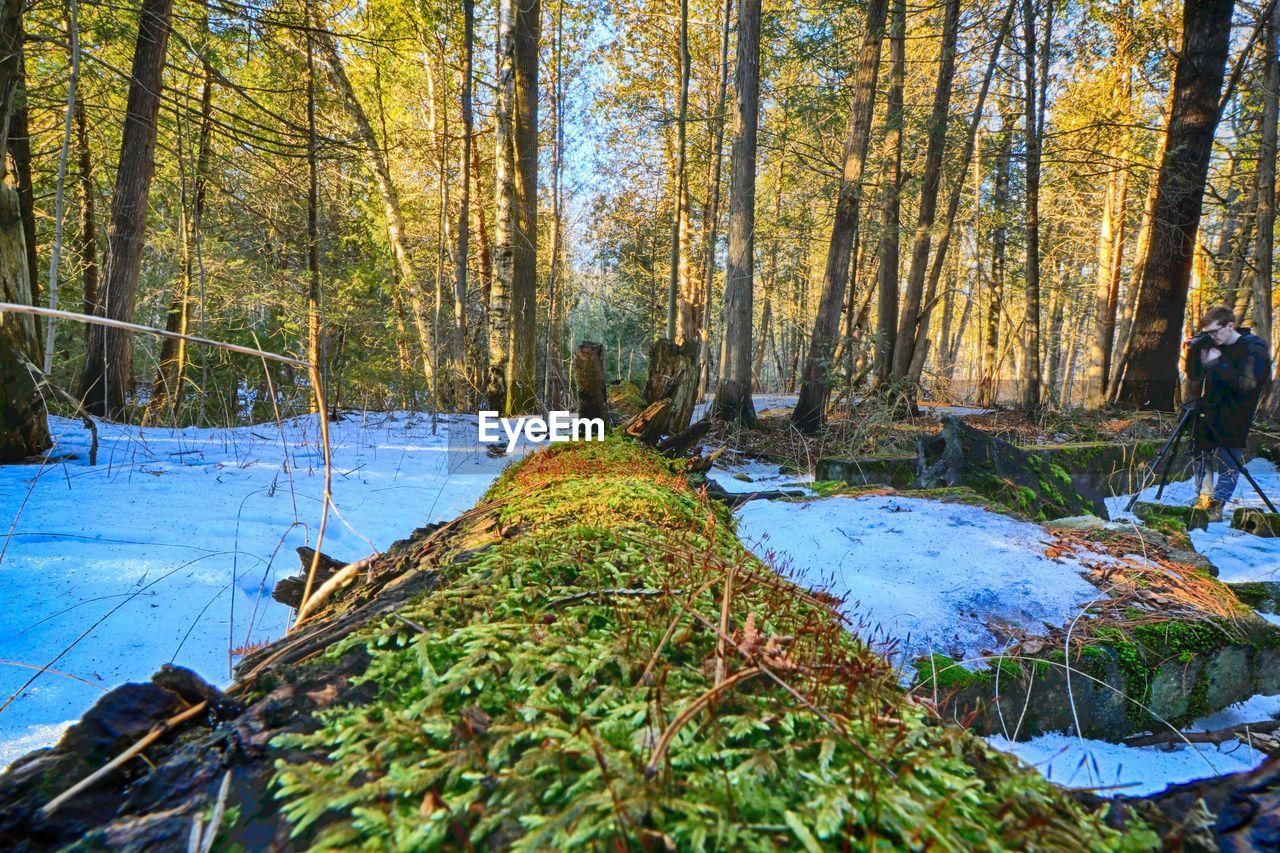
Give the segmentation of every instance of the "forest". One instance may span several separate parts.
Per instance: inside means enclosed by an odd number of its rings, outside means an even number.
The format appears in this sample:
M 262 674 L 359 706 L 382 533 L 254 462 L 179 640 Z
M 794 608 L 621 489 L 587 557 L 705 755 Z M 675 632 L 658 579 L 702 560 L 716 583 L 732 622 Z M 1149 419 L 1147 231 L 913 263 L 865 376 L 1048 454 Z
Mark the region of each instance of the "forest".
M 17 849 L 244 849 L 522 847 L 1066 849 L 1274 849 L 1280 747 L 1280 383 L 1274 287 L 1280 47 L 1278 0 L 611 0 L 59 0 L 0 0 L 0 575 L 17 604 L 0 624 L 0 844 Z M 1216 357 L 1251 346 L 1243 430 L 1229 442 L 1210 433 Z M 488 413 L 523 424 L 569 412 L 607 423 L 609 436 L 542 449 L 529 429 L 481 441 Z

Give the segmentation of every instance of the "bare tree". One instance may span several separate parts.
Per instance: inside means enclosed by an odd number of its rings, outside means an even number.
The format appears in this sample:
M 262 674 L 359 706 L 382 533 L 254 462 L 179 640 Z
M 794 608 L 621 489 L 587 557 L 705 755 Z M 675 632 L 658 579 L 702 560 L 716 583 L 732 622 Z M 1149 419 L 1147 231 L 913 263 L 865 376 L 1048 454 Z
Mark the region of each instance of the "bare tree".
M 99 316 L 129 322 L 133 320 L 146 231 L 147 201 L 155 166 L 156 131 L 173 0 L 143 0 L 132 68 L 108 236 L 108 256 L 105 280 L 97 305 Z M 117 417 L 123 410 L 130 373 L 130 335 L 123 330 L 94 325 L 89 329 L 79 394 L 89 412 Z
M 729 241 L 724 302 L 724 342 L 717 389 L 713 407 L 714 417 L 754 427 L 756 418 L 751 395 L 752 365 L 752 314 L 754 267 L 753 253 L 755 213 L 757 131 L 759 95 L 759 52 L 761 0 L 742 0 L 739 7 L 735 84 L 734 135 L 731 153 L 728 232 Z
M 1178 381 L 1179 343 L 1195 243 L 1213 139 L 1220 116 L 1219 99 L 1227 60 L 1234 0 L 1186 0 L 1183 7 L 1182 50 L 1178 55 L 1171 94 L 1172 104 L 1153 211 L 1151 236 L 1141 286 L 1141 299 L 1134 318 L 1131 353 L 1118 395 L 1119 403 L 1140 408 L 1173 409 Z
M 890 23 L 890 41 L 891 67 L 887 109 L 885 118 L 887 157 L 881 207 L 881 232 L 879 248 L 877 335 L 876 340 L 876 380 L 883 385 L 892 378 L 893 356 L 897 334 L 899 303 L 900 198 L 903 114 L 903 93 L 905 73 L 905 0 L 894 0 Z
M 832 359 L 841 317 L 841 301 L 845 292 L 861 194 L 861 181 L 867 155 L 888 0 L 869 0 L 865 9 L 866 20 L 859 60 L 853 103 L 845 149 L 842 176 L 824 274 L 818 312 L 803 372 L 800 394 L 792 416 L 792 423 L 803 432 L 814 434 L 823 424 L 833 368 Z
M 43 451 L 51 445 L 43 401 L 38 389 L 35 364 L 39 357 L 39 337 L 33 316 L 0 312 L 0 400 L 5 401 L 0 408 L 0 462 L 18 461 Z M 0 296 L 4 301 L 27 305 L 35 303 L 18 194 L 4 179 L 4 158 L 0 158 Z M 0 152 L 6 150 L 14 92 L 16 87 L 22 40 L 22 0 L 4 0 L 0 5 Z

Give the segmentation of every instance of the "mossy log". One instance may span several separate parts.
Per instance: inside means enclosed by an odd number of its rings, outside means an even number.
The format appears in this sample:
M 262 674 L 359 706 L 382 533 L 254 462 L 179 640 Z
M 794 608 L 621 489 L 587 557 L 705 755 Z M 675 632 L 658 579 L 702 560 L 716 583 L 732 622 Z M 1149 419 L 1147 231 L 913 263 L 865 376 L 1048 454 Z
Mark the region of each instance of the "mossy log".
M 506 471 L 478 506 L 454 521 L 397 543 L 299 629 L 243 662 L 224 702 L 147 753 L 151 767 L 137 760 L 48 818 L 37 810 L 87 771 L 47 772 L 76 741 L 74 727 L 60 747 L 24 759 L 0 781 L 0 845 L 6 848 L 185 849 L 194 821 L 207 821 L 230 773 L 217 841 L 227 849 L 652 848 L 667 849 L 940 848 L 951 849 L 1141 849 L 1157 842 L 1145 829 L 1118 833 L 1033 772 L 941 720 L 902 690 L 886 660 L 853 636 L 828 597 L 796 587 L 740 545 L 726 510 L 688 486 L 677 463 L 616 435 L 602 442 L 552 446 Z M 100 761 L 150 725 L 148 718 L 93 758 Z M 167 715 L 180 697 L 163 696 L 151 717 Z

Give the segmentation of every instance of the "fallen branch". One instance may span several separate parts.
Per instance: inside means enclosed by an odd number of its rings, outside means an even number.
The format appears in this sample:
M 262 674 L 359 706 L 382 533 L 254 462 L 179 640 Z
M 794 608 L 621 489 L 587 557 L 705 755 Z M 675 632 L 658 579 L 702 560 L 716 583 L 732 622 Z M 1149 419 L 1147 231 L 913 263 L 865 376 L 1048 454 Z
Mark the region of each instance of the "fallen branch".
M 80 793 L 98 782 L 139 754 L 148 746 L 187 720 L 198 715 L 208 707 L 208 701 L 203 701 L 154 726 L 146 735 L 107 764 L 47 803 L 41 810 L 41 815 L 46 818 L 62 805 Z
M 1120 741 L 1123 745 L 1132 747 L 1158 745 L 1182 742 L 1220 744 L 1233 740 L 1240 740 L 1269 755 L 1280 755 L 1280 744 L 1274 736 L 1275 732 L 1280 732 L 1280 719 L 1240 724 L 1222 729 L 1200 732 L 1159 732 L 1154 734 L 1133 736 Z M 1253 736 L 1264 736 L 1261 743 L 1253 741 Z
M 339 589 L 344 586 L 360 572 L 370 565 L 377 555 L 371 555 L 347 565 L 327 579 L 317 590 L 303 600 L 299 606 L 296 618 L 294 622 L 294 628 L 301 624 L 307 617 L 313 613 Z M 314 560 L 321 556 L 317 553 Z

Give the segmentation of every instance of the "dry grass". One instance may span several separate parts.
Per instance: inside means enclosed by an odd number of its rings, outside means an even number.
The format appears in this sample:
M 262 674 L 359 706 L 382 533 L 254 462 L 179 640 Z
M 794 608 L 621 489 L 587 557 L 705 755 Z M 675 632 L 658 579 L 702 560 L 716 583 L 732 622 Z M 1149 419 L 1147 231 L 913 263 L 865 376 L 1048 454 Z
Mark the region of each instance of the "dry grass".
M 1087 628 L 1082 622 L 1080 639 L 1102 627 L 1125 629 L 1172 620 L 1209 621 L 1242 637 L 1247 633 L 1245 621 L 1249 612 L 1226 586 L 1198 569 L 1170 558 L 1167 549 L 1148 538 L 1134 534 L 1109 534 L 1101 538 L 1086 531 L 1055 531 L 1055 538 L 1045 551 L 1052 560 L 1072 555 L 1089 570 L 1088 580 L 1105 593 L 1105 597 L 1093 606 Z

